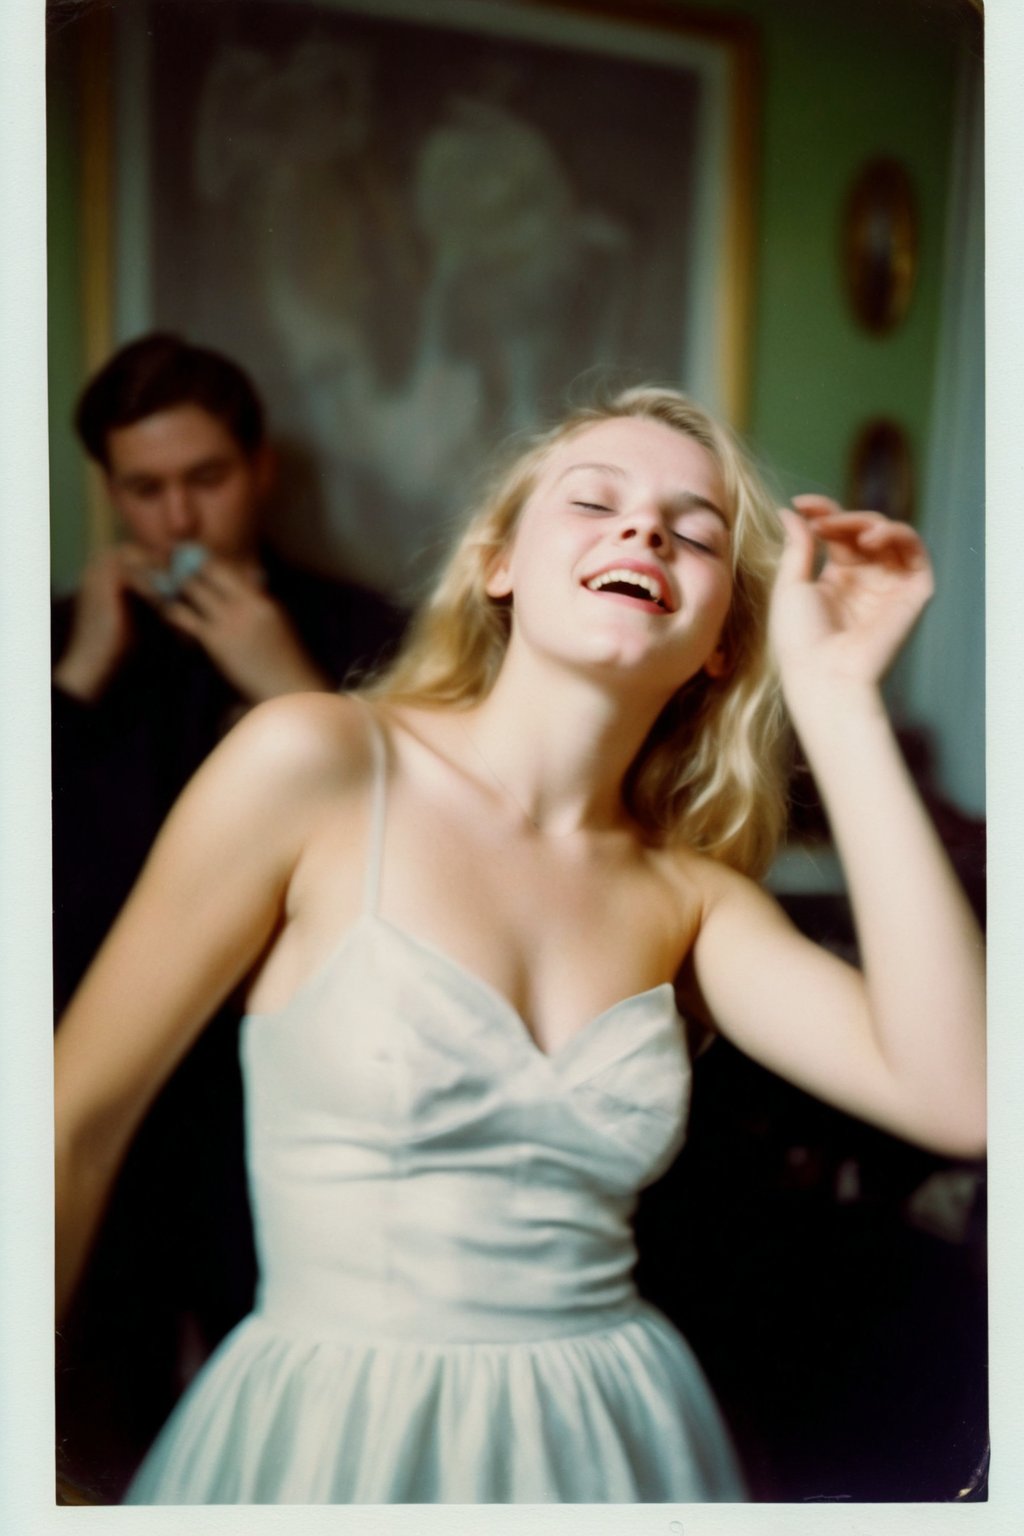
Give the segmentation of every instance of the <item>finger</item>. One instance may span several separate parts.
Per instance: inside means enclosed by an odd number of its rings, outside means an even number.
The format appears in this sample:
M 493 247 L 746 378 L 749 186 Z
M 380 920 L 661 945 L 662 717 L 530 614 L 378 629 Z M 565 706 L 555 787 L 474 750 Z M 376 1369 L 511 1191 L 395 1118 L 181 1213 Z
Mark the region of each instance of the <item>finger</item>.
M 893 541 L 892 529 L 896 526 L 880 514 L 865 512 L 842 512 L 834 514 L 825 514 L 813 521 L 813 530 L 818 539 L 827 547 L 830 554 L 854 558 L 858 552 L 866 553 L 874 546 L 881 547 Z
M 809 519 L 803 509 L 800 514 L 820 553 L 819 562 L 822 572 L 829 567 L 852 567 L 875 558 L 876 551 L 863 547 L 860 542 L 876 525 L 876 514 L 850 513 L 828 509 Z
M 224 592 L 215 582 L 208 580 L 201 573 L 187 580 L 179 590 L 177 600 L 189 607 L 210 623 L 215 621 L 224 611 L 230 599 L 230 594 Z
M 819 538 L 829 542 L 835 540 L 854 544 L 863 549 L 899 549 L 908 555 L 913 552 L 927 558 L 924 544 L 917 532 L 908 523 L 887 517 L 880 513 L 860 512 L 848 512 L 834 517 L 822 518 L 815 523 L 815 530 Z
M 237 595 L 240 585 L 234 577 L 231 568 L 220 562 L 214 563 L 208 559 L 201 568 L 190 575 L 182 587 L 183 592 L 193 587 L 201 591 L 227 598 Z
M 819 493 L 801 493 L 791 499 L 801 519 L 816 540 L 832 546 L 828 553 L 833 560 L 838 559 L 840 563 L 847 563 L 853 556 L 852 550 L 858 529 L 867 526 L 876 514 L 869 513 L 848 512 L 833 498 Z
M 172 627 L 189 636 L 198 640 L 202 639 L 206 630 L 202 615 L 180 599 L 174 599 L 161 606 L 162 615 Z
M 129 545 L 118 545 L 107 552 L 103 559 L 105 572 L 122 586 L 138 590 L 146 584 L 155 567 L 153 555 L 139 546 Z
M 148 606 L 159 611 L 164 608 L 164 600 L 161 594 L 154 589 L 148 582 L 141 580 L 125 584 L 123 590 L 130 593 Z
M 931 559 L 922 538 L 909 525 L 899 522 L 888 522 L 880 526 L 866 530 L 858 540 L 858 548 L 865 554 L 881 556 L 888 563 L 910 572 L 931 569 Z
M 850 544 L 858 542 L 868 530 L 880 530 L 871 536 L 884 541 L 884 530 L 907 529 L 912 537 L 917 538 L 908 525 L 872 509 L 845 509 L 832 498 L 814 495 L 800 495 L 793 499 L 819 539 L 826 541 L 838 540 Z
M 792 498 L 802 515 L 813 521 L 814 530 L 820 538 L 829 537 L 833 531 L 845 536 L 852 530 L 870 527 L 885 530 L 898 530 L 916 542 L 920 542 L 915 530 L 906 522 L 873 509 L 845 509 L 834 499 L 814 494 L 802 494 Z
M 154 584 L 155 569 L 151 562 L 120 565 L 118 573 L 121 585 L 126 590 L 139 597 L 151 605 L 158 606 L 162 603 L 162 596 Z
M 111 552 L 125 568 L 152 569 L 155 563 L 153 552 L 136 543 L 129 541 L 125 541 L 115 546 Z
M 833 529 L 843 533 L 851 533 L 871 527 L 890 525 L 890 521 L 882 514 L 870 511 L 859 511 L 845 510 L 841 508 L 822 512 L 813 518 L 813 524 L 816 534 L 820 537 L 826 536 L 826 531 Z
M 803 516 L 814 518 L 830 514 L 841 513 L 844 509 L 836 499 L 821 493 L 800 493 L 791 498 L 792 503 Z
M 913 546 L 924 548 L 923 542 L 917 532 L 908 523 L 894 519 L 884 518 L 879 515 L 864 531 L 861 536 L 862 541 L 900 543 L 908 547 Z
M 813 580 L 816 548 L 815 536 L 802 517 L 788 507 L 778 509 L 785 535 L 785 541 L 778 568 L 777 581 L 782 584 Z
M 199 574 L 208 577 L 226 594 L 241 595 L 264 589 L 265 579 L 261 568 L 254 563 L 240 564 L 217 557 L 208 557 Z

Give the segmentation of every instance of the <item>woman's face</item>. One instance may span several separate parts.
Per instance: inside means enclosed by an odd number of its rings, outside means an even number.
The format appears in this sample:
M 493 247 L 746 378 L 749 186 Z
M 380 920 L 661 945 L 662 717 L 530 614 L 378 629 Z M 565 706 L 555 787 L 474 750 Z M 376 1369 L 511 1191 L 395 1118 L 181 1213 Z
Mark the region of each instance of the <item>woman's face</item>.
M 668 695 L 703 668 L 714 677 L 727 670 L 720 639 L 732 596 L 731 530 L 720 473 L 712 456 L 693 439 L 657 421 L 624 417 L 597 423 L 556 446 L 542 467 L 536 487 L 523 508 L 513 542 L 487 582 L 491 597 L 512 596 L 512 645 L 526 645 L 553 659 L 607 675 L 620 673 L 634 684 Z

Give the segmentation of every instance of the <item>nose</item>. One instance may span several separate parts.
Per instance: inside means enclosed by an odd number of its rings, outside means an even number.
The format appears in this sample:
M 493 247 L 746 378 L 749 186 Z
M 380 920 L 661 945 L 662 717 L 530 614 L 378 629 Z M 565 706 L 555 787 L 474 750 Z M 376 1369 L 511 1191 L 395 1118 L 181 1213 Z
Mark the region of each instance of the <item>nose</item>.
M 660 515 L 653 509 L 649 511 L 635 511 L 624 520 L 619 535 L 621 541 L 625 542 L 635 540 L 642 547 L 654 550 L 662 550 L 668 543 Z
M 173 541 L 180 541 L 195 534 L 197 527 L 197 516 L 188 488 L 183 486 L 170 486 L 165 493 L 163 508 L 163 519 L 167 536 Z

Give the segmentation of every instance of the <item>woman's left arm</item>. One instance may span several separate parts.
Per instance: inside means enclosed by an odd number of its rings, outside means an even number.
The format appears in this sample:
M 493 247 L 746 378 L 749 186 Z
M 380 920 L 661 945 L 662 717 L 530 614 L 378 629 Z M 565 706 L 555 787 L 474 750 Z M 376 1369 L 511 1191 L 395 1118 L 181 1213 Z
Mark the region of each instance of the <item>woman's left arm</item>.
M 932 593 L 931 567 L 921 541 L 910 527 L 873 513 L 844 512 L 829 498 L 803 495 L 783 514 L 788 537 L 772 602 L 771 635 L 789 709 L 817 783 L 846 874 L 863 967 L 861 975 L 800 937 L 769 899 L 745 882 L 725 881 L 712 901 L 691 961 L 696 985 L 717 1025 L 748 1052 L 801 1084 L 913 1141 L 959 1156 L 980 1156 L 984 1146 L 984 956 L 981 936 L 962 889 L 905 766 L 880 695 L 881 679 Z M 739 952 L 760 971 L 751 976 L 735 964 Z

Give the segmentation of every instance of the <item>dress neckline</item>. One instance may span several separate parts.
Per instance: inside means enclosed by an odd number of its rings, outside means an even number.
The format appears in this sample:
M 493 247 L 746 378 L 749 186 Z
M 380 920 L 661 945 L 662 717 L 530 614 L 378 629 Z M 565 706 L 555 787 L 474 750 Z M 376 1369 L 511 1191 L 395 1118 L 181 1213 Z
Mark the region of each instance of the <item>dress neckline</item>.
M 525 1018 L 508 997 L 495 986 L 435 943 L 416 934 L 376 912 L 364 910 L 346 930 L 338 944 L 309 978 L 302 982 L 286 1003 L 274 1010 L 246 1012 L 245 1021 L 282 1021 L 324 982 L 334 967 L 367 929 L 375 929 L 427 958 L 474 992 L 490 1006 L 491 1011 L 512 1022 L 522 1043 L 537 1060 L 554 1065 L 569 1057 L 606 1021 L 619 1012 L 646 1002 L 665 999 L 675 1020 L 680 1018 L 672 983 L 667 981 L 621 998 L 578 1026 L 566 1040 L 551 1050 L 546 1050 L 537 1040 Z
M 511 1019 L 522 1040 L 536 1057 L 552 1064 L 572 1054 L 582 1040 L 592 1034 L 600 1024 L 619 1011 L 667 993 L 675 1019 L 680 1018 L 672 983 L 667 981 L 622 998 L 578 1026 L 566 1039 L 552 1049 L 543 1048 L 529 1022 L 512 1001 L 497 987 L 441 947 L 381 915 L 379 911 L 387 814 L 388 768 L 388 742 L 384 731 L 369 701 L 354 693 L 366 720 L 373 764 L 369 843 L 361 911 L 319 967 L 300 985 L 284 1005 L 277 1010 L 246 1012 L 246 1020 L 282 1018 L 324 978 L 361 928 L 372 926 L 390 934 L 433 961 L 470 988 L 507 1019 Z
M 673 1011 L 678 1016 L 672 984 L 667 981 L 621 998 L 587 1019 L 557 1046 L 547 1049 L 541 1045 L 529 1023 L 521 1012 L 501 990 L 434 942 L 420 937 L 404 927 L 376 913 L 362 915 L 398 938 L 433 959 L 444 968 L 468 984 L 514 1022 L 528 1045 L 537 1056 L 552 1062 L 571 1052 L 582 1038 L 592 1032 L 598 1024 L 623 1009 L 667 993 L 671 997 Z

